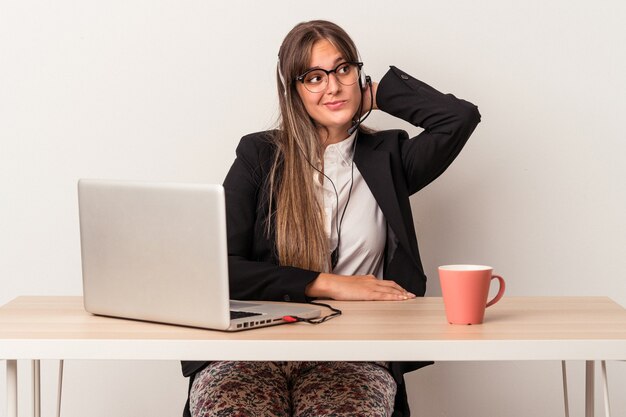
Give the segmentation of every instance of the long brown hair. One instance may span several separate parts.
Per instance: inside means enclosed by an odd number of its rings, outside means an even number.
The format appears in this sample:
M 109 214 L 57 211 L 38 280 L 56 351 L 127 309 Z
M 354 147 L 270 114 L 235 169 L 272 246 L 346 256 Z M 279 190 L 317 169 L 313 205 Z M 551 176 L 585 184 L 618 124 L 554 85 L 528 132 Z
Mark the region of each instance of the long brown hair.
M 269 178 L 270 189 L 269 218 L 267 229 L 268 236 L 270 235 L 272 219 L 274 220 L 276 245 L 280 264 L 318 271 L 326 272 L 330 271 L 330 251 L 324 227 L 324 214 L 315 189 L 314 176 L 315 170 L 312 165 L 319 169 L 319 161 L 323 160 L 323 149 L 318 132 L 319 128 L 307 112 L 295 86 L 295 78 L 307 70 L 310 62 L 311 51 L 315 42 L 323 39 L 327 40 L 336 47 L 346 61 L 358 61 L 358 53 L 355 45 L 346 32 L 334 23 L 321 20 L 314 20 L 296 25 L 286 36 L 280 48 L 276 75 L 277 79 L 280 110 L 279 128 L 273 137 L 277 150 Z

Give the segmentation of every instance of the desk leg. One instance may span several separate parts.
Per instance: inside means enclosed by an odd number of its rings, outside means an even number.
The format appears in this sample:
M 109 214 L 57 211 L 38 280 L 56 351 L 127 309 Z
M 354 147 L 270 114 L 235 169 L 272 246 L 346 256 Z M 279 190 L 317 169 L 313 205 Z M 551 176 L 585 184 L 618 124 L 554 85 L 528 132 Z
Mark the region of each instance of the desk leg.
M 17 394 L 17 360 L 6 360 L 7 386 L 7 394 L 6 398 L 7 402 L 7 417 L 17 417 L 18 413 Z
M 561 361 L 562 371 L 563 387 L 564 401 L 564 405 L 565 417 L 570 417 L 569 410 L 568 388 L 567 382 L 567 378 L 566 361 L 562 360 L 564 361 Z
M 594 384 L 595 380 L 595 361 L 586 361 L 586 373 L 585 396 L 585 417 L 594 417 L 594 398 L 595 388 Z
M 64 360 L 60 360 L 59 363 L 58 383 L 57 400 L 57 412 L 56 416 L 59 417 L 61 416 L 61 404 L 62 392 L 63 376 L 64 364 Z
M 601 360 L 602 373 L 604 393 L 605 413 L 605 417 L 611 417 L 610 409 L 610 405 L 608 389 L 608 382 L 607 377 L 606 362 L 604 359 L 602 362 Z
M 33 366 L 33 413 L 34 417 L 41 417 L 41 390 L 40 392 L 41 387 L 40 380 L 40 360 L 32 360 Z

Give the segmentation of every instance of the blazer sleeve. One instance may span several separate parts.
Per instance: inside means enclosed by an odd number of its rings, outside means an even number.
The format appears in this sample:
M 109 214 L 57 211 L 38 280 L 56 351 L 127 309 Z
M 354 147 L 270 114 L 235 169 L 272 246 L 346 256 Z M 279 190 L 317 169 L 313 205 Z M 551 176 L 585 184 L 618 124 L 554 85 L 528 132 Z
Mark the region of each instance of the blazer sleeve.
M 401 142 L 401 151 L 403 167 L 406 177 L 409 194 L 417 192 L 441 175 L 457 156 L 480 121 L 481 117 L 477 107 L 470 102 L 457 98 L 451 94 L 444 94 L 393 66 L 389 70 L 381 80 L 378 87 L 376 98 L 378 108 L 383 111 L 424 129 L 418 136 L 409 139 L 407 134 Z
M 226 201 L 230 295 L 232 299 L 247 300 L 289 301 L 304 302 L 308 300 L 304 293 L 306 285 L 318 277 L 319 272 L 292 267 L 279 266 L 273 253 L 274 246 L 264 233 L 267 216 L 264 198 L 264 185 L 267 174 L 263 168 L 271 156 L 268 142 L 250 134 L 242 139 L 236 150 L 236 158 L 225 179 L 224 184 Z

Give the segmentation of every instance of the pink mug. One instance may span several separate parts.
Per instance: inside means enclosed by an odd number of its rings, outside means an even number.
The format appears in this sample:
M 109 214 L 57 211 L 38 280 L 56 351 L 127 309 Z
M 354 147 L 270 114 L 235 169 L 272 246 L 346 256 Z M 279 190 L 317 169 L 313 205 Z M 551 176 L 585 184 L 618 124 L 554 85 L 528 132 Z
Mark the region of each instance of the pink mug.
M 501 300 L 505 290 L 505 283 L 503 277 L 496 275 L 492 275 L 493 268 L 489 266 L 473 265 L 448 265 L 439 267 L 439 275 L 447 319 L 450 324 L 482 324 L 486 308 Z M 497 279 L 499 283 L 499 289 L 497 295 L 487 303 L 490 284 L 493 279 Z

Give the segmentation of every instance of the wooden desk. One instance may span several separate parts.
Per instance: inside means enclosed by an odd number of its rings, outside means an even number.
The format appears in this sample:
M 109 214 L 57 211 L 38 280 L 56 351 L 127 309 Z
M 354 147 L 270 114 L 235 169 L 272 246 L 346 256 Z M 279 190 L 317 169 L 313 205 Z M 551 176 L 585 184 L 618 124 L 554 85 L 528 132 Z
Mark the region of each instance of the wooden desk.
M 184 360 L 402 360 L 469 361 L 500 360 L 587 360 L 587 416 L 593 416 L 593 360 L 626 360 L 626 310 L 607 297 L 507 297 L 487 310 L 485 324 L 469 326 L 450 325 L 446 322 L 442 299 L 430 297 L 400 302 L 331 302 L 345 312 L 342 316 L 317 326 L 301 323 L 230 333 L 94 316 L 83 310 L 81 297 L 20 297 L 0 308 L 0 359 L 7 359 L 7 383 L 10 417 L 17 415 L 11 405 L 17 399 L 16 360 L 67 359 Z

